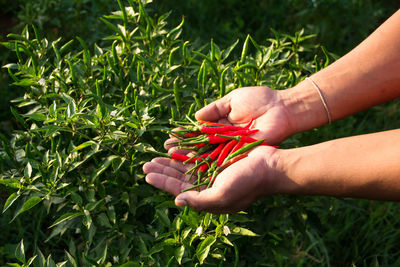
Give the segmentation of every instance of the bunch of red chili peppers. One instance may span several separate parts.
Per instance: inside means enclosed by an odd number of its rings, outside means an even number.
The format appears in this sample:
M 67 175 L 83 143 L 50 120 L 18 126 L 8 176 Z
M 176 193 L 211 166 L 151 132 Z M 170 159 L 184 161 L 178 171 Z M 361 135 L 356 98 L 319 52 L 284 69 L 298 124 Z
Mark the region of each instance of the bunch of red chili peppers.
M 198 179 L 194 182 L 194 186 L 183 190 L 185 191 L 205 186 L 211 186 L 220 172 L 227 167 L 240 160 L 246 157 L 248 152 L 253 148 L 259 145 L 268 145 L 263 140 L 258 140 L 249 136 L 258 132 L 258 129 L 250 129 L 253 123 L 253 119 L 244 127 L 228 125 L 205 121 L 194 122 L 189 118 L 189 122 L 179 122 L 173 121 L 172 124 L 179 127 L 169 133 L 178 139 L 177 141 L 169 144 L 175 144 L 179 148 L 193 151 L 193 156 L 176 153 L 165 154 L 163 155 L 185 163 L 193 163 L 194 167 L 187 171 L 190 181 L 195 175 Z

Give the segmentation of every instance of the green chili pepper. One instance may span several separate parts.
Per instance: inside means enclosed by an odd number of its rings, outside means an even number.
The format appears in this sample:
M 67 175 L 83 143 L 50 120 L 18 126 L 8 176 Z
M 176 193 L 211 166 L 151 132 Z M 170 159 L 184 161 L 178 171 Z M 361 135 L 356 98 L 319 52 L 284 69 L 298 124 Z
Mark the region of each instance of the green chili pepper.
M 262 139 L 248 144 L 239 149 L 233 153 L 231 154 L 227 157 L 226 158 L 223 163 L 224 163 L 238 155 L 242 154 L 248 151 L 264 142 L 264 139 Z

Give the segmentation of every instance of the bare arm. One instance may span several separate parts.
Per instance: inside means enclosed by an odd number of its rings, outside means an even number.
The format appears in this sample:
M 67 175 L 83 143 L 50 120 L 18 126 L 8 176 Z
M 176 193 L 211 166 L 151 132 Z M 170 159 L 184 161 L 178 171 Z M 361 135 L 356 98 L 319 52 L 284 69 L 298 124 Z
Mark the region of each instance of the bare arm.
M 352 197 L 381 200 L 400 201 L 400 130 L 389 131 L 338 139 L 311 146 L 286 150 L 279 150 L 275 153 L 278 157 L 275 182 L 279 183 L 277 190 L 281 193 L 297 194 L 324 195 L 342 197 Z
M 400 11 L 398 11 L 354 49 L 331 65 L 315 74 L 311 77 L 321 89 L 326 101 L 333 120 L 339 119 L 363 110 L 375 105 L 389 101 L 400 96 Z M 293 88 L 283 91 L 291 120 L 292 127 L 296 133 L 314 128 L 327 123 L 327 116 L 319 96 L 310 81 L 305 80 Z

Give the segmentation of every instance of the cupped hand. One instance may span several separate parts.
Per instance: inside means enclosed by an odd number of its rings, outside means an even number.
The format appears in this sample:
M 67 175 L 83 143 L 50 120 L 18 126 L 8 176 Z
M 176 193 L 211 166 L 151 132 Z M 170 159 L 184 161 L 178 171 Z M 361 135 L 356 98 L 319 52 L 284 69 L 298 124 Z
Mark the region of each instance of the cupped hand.
M 193 166 L 190 164 L 182 164 L 181 162 L 164 158 L 156 158 L 144 165 L 143 170 L 147 174 L 146 181 L 150 184 L 160 189 L 168 192 L 176 196 L 175 201 L 176 205 L 181 206 L 189 206 L 199 211 L 206 211 L 218 214 L 223 213 L 233 213 L 245 209 L 252 203 L 261 197 L 276 193 L 278 189 L 278 184 L 277 173 L 274 167 L 276 163 L 274 154 L 277 150 L 275 148 L 264 146 L 259 146 L 251 151 L 247 157 L 233 164 L 221 172 L 217 177 L 212 187 L 200 191 L 192 190 L 181 193 L 183 190 L 192 186 L 185 172 Z
M 246 87 L 233 90 L 230 93 L 206 106 L 196 113 L 196 120 L 215 121 L 237 125 L 244 125 L 252 119 L 256 120 L 252 127 L 260 130 L 254 137 L 261 139 L 265 139 L 267 143 L 276 145 L 283 141 L 291 135 L 295 133 L 293 127 L 290 122 L 289 113 L 283 101 L 281 91 L 273 90 L 267 87 Z

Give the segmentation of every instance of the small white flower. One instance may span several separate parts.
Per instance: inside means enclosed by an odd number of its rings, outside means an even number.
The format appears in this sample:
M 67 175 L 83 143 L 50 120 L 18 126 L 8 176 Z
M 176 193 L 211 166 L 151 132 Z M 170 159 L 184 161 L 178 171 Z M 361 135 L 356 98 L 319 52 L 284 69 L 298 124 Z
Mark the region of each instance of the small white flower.
M 108 209 L 111 211 L 115 210 L 114 209 L 114 206 L 112 204 L 111 207 L 110 205 Z
M 159 234 L 157 230 L 154 234 L 155 238 L 158 238 Z
M 113 256 L 113 259 L 114 263 L 118 263 L 119 261 L 119 256 Z
M 203 231 L 203 230 L 202 226 L 200 226 L 196 229 L 195 233 L 200 237 Z
M 39 85 L 44 86 L 45 85 L 45 81 L 42 77 L 38 82 Z
M 147 113 L 142 116 L 142 120 L 150 120 L 151 118 Z
M 116 48 L 117 55 L 120 55 L 122 53 L 122 49 L 121 46 L 118 45 L 114 48 Z
M 84 189 L 82 185 L 81 184 L 78 188 L 78 190 L 82 192 Z
M 111 202 L 112 198 L 112 196 L 108 195 L 105 197 L 105 202 L 107 203 Z
M 84 214 L 87 216 L 91 215 L 90 214 L 90 212 L 88 210 L 84 210 Z
M 22 177 L 19 181 L 20 184 L 23 184 L 24 183 L 24 179 Z
M 231 233 L 231 232 L 228 226 L 224 226 L 223 231 L 224 235 L 227 236 Z

